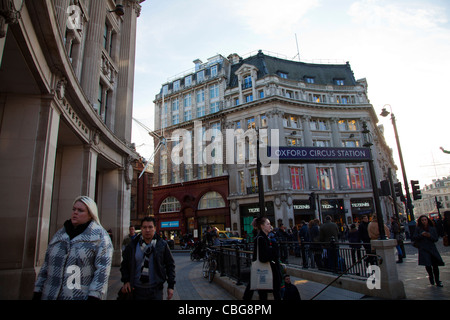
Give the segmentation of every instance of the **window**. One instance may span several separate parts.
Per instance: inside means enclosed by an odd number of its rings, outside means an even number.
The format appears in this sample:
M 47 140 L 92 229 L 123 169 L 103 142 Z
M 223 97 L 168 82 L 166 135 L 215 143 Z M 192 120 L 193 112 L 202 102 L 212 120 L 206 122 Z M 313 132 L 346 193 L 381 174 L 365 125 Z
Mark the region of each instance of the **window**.
M 100 114 L 103 103 L 103 93 L 104 87 L 102 83 L 99 83 L 98 96 L 98 102 L 96 110 L 98 114 L 99 113 Z M 94 107 L 95 109 L 95 104 Z
M 335 79 L 335 84 L 339 86 L 343 86 L 344 84 L 344 80 L 342 79 Z
M 236 121 L 235 124 L 235 129 L 241 129 L 241 122 L 240 121 Z
M 257 171 L 256 169 L 251 169 L 249 170 L 250 176 L 251 186 L 253 190 L 253 191 L 257 190 L 258 186 L 258 182 Z
M 256 125 L 255 118 L 254 117 L 246 119 L 247 125 L 247 129 L 253 129 L 251 128 L 255 129 L 256 127 Z
M 364 171 L 363 167 L 348 167 L 347 169 L 346 167 L 347 175 L 347 180 L 348 186 L 352 189 L 364 189 L 365 187 L 365 182 Z
M 245 96 L 245 99 L 247 103 L 250 102 L 254 101 L 253 100 L 253 95 L 249 95 Z
M 217 76 L 218 72 L 218 67 L 219 66 L 215 65 L 210 68 L 211 76 L 212 77 L 213 77 Z
M 174 82 L 173 85 L 173 89 L 174 91 L 178 91 L 180 88 L 180 80 L 178 80 Z
M 179 102 L 178 98 L 172 101 L 172 112 L 175 112 L 179 110 Z
M 264 98 L 264 91 L 262 90 L 260 91 L 259 92 L 259 97 L 260 99 Z
M 204 70 L 200 71 L 197 74 L 197 82 L 201 82 L 205 80 Z
M 193 180 L 193 170 L 192 165 L 185 165 L 184 172 L 184 181 L 189 181 Z
M 245 192 L 245 184 L 244 175 L 244 171 L 238 171 L 239 183 L 239 192 L 242 194 L 246 193 Z
M 287 73 L 279 71 L 278 74 L 281 78 L 287 79 Z
M 206 179 L 207 177 L 207 166 L 205 165 L 199 165 L 198 168 L 198 178 L 201 179 Z
M 199 202 L 198 209 L 205 209 L 220 208 L 225 207 L 225 202 L 222 197 L 218 192 L 214 191 L 210 191 L 203 195 Z
M 322 102 L 321 97 L 321 95 L 315 94 L 313 96 L 313 102 L 317 102 L 318 103 Z
M 168 85 L 164 85 L 162 90 L 162 94 L 165 95 L 169 94 L 168 93 Z
M 186 77 L 185 78 L 185 87 L 190 86 L 192 83 L 192 76 L 190 75 Z
M 201 89 L 197 91 L 196 97 L 197 97 L 196 99 L 197 103 L 200 103 L 205 101 L 205 98 L 204 89 Z
M 304 77 L 306 83 L 314 84 L 315 82 L 313 77 L 306 77 L 308 76 Z
M 326 120 L 320 119 L 314 119 L 310 121 L 310 129 L 313 130 L 321 131 L 325 131 L 329 130 L 328 122 Z
M 328 140 L 313 140 L 313 146 L 316 147 L 330 147 L 331 145 L 330 141 Z
M 342 146 L 345 147 L 349 147 L 351 148 L 360 147 L 360 142 L 357 140 L 345 140 L 343 141 L 342 142 Z
M 191 93 L 187 94 L 184 97 L 184 107 L 186 108 L 191 107 L 192 104 Z
M 223 172 L 222 170 L 222 166 L 223 165 L 219 164 L 214 163 L 213 165 L 212 163 L 212 177 L 217 177 L 221 176 Z
M 220 103 L 218 102 L 214 102 L 210 104 L 210 114 L 218 112 L 219 110 Z
M 174 114 L 172 117 L 172 125 L 180 124 L 179 123 L 179 116 L 178 114 Z
M 350 119 L 345 119 L 343 120 L 339 120 L 338 124 L 340 132 L 341 131 L 357 131 L 357 129 L 356 120 Z
M 159 211 L 159 213 L 176 212 L 180 210 L 181 208 L 180 202 L 174 197 L 171 196 L 171 197 L 166 198 L 161 204 Z
M 291 174 L 291 179 L 292 189 L 297 190 L 303 190 L 305 189 L 305 185 L 304 168 L 302 167 L 292 167 L 290 168 Z
M 252 80 L 251 76 L 246 76 L 244 79 L 243 89 L 251 88 L 252 86 Z
M 103 47 L 106 51 L 107 50 L 108 38 L 109 29 L 107 24 L 105 24 L 103 36 Z
M 316 168 L 318 186 L 320 190 L 330 190 L 334 189 L 334 187 L 333 168 L 327 167 L 320 167 Z
M 203 105 L 204 106 L 199 106 L 197 109 L 197 117 L 201 117 L 205 115 L 205 106 Z
M 167 155 L 163 154 L 165 155 L 161 155 L 160 166 L 160 171 L 161 185 L 166 185 L 167 183 Z
M 268 124 L 268 120 L 266 116 L 265 115 L 261 115 L 261 127 L 266 127 Z
M 233 101 L 235 101 L 235 106 L 238 106 L 240 102 L 239 103 L 239 98 L 237 98 Z
M 184 121 L 188 121 L 192 120 L 192 114 L 191 110 L 185 110 L 184 113 Z
M 285 139 L 288 141 L 287 142 L 287 146 L 301 146 L 301 139 L 297 138 L 289 137 Z
M 219 85 L 217 84 L 215 84 L 210 87 L 210 99 L 217 98 L 219 98 Z
M 292 128 L 296 128 L 294 129 L 300 128 L 300 123 L 297 117 L 295 116 L 284 116 L 283 121 L 283 126 L 285 127 Z

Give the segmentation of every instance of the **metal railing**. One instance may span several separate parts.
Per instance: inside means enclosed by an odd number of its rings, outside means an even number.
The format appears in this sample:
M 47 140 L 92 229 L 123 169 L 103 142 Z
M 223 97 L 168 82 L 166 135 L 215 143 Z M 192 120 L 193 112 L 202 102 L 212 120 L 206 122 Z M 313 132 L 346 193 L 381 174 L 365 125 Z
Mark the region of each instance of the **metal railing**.
M 282 241 L 278 243 L 280 261 L 291 266 L 297 266 L 312 271 L 329 272 L 340 276 L 347 275 L 358 276 L 364 278 L 368 278 L 367 268 L 369 264 L 378 264 L 377 257 L 370 252 L 370 245 L 364 243 L 332 242 L 308 242 Z M 249 281 L 250 277 L 250 272 L 253 255 L 253 243 L 243 245 L 223 246 L 217 247 L 218 271 L 221 277 L 225 275 L 236 280 L 238 284 Z

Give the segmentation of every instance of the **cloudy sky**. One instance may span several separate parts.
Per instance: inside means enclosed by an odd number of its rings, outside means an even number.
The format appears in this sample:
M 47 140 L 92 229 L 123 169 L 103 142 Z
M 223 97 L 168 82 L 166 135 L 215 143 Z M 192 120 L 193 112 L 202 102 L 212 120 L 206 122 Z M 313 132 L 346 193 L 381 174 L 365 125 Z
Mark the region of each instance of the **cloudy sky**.
M 147 0 L 142 5 L 142 11 L 138 23 L 137 52 L 134 105 L 134 117 L 154 129 L 154 98 L 167 80 L 194 67 L 193 60 L 198 59 L 205 61 L 218 53 L 226 57 L 233 52 L 245 56 L 260 49 L 277 54 L 286 59 L 297 59 L 297 36 L 301 62 L 335 61 L 342 63 L 349 61 L 356 79 L 367 78 L 369 99 L 378 115 L 385 104 L 395 114 L 408 178 L 419 180 L 421 185 L 430 184 L 433 178 L 450 175 L 450 154 L 444 154 L 438 147 L 450 148 L 450 0 L 296 0 Z M 133 122 L 133 139 L 141 156 L 151 157 L 154 145 L 144 129 Z M 386 139 L 394 151 L 396 164 L 401 169 L 390 117 L 384 118 L 379 116 L 379 123 L 384 125 Z

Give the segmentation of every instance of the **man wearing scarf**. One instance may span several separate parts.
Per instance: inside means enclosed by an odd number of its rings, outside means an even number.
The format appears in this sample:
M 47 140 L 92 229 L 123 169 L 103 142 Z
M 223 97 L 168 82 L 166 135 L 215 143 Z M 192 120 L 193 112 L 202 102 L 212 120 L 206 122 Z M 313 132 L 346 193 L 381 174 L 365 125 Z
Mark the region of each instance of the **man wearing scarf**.
M 175 283 L 175 266 L 173 257 L 166 241 L 159 237 L 156 233 L 155 222 L 154 218 L 147 217 L 142 220 L 141 231 L 141 235 L 135 237 L 131 243 L 125 248 L 120 270 L 122 275 L 121 280 L 124 284 L 121 291 L 125 294 L 132 295 L 133 299 L 138 300 L 163 300 L 163 284 L 166 280 L 168 284 L 167 295 L 167 299 L 171 299 L 173 295 L 173 291 Z

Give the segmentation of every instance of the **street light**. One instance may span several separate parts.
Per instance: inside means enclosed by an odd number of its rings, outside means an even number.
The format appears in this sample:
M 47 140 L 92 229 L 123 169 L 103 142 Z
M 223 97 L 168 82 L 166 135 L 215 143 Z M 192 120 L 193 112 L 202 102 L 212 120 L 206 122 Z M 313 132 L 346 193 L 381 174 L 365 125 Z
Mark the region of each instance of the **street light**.
M 375 205 L 376 214 L 378 223 L 379 235 L 379 240 L 385 240 L 386 236 L 384 228 L 384 222 L 382 214 L 378 189 L 378 184 L 374 168 L 373 160 L 371 155 L 371 159 L 369 162 L 369 168 Z M 363 122 L 362 125 L 363 131 L 362 131 L 364 142 L 363 146 L 369 149 L 370 154 L 372 154 L 371 147 L 373 145 L 372 140 L 372 136 L 367 126 L 366 122 Z
M 403 158 L 399 137 L 396 124 L 396 120 L 391 107 L 389 104 L 385 104 L 382 109 L 381 116 L 383 117 L 387 117 L 390 113 L 391 115 L 391 120 L 394 128 L 394 132 L 396 140 L 397 147 L 399 155 L 400 161 L 403 177 L 406 194 L 406 201 L 407 203 L 406 208 L 408 219 L 409 221 L 413 221 L 414 219 L 413 209 L 410 192 L 409 191 L 409 186 L 406 174 Z M 391 110 L 391 112 L 387 111 L 385 107 L 388 106 Z

